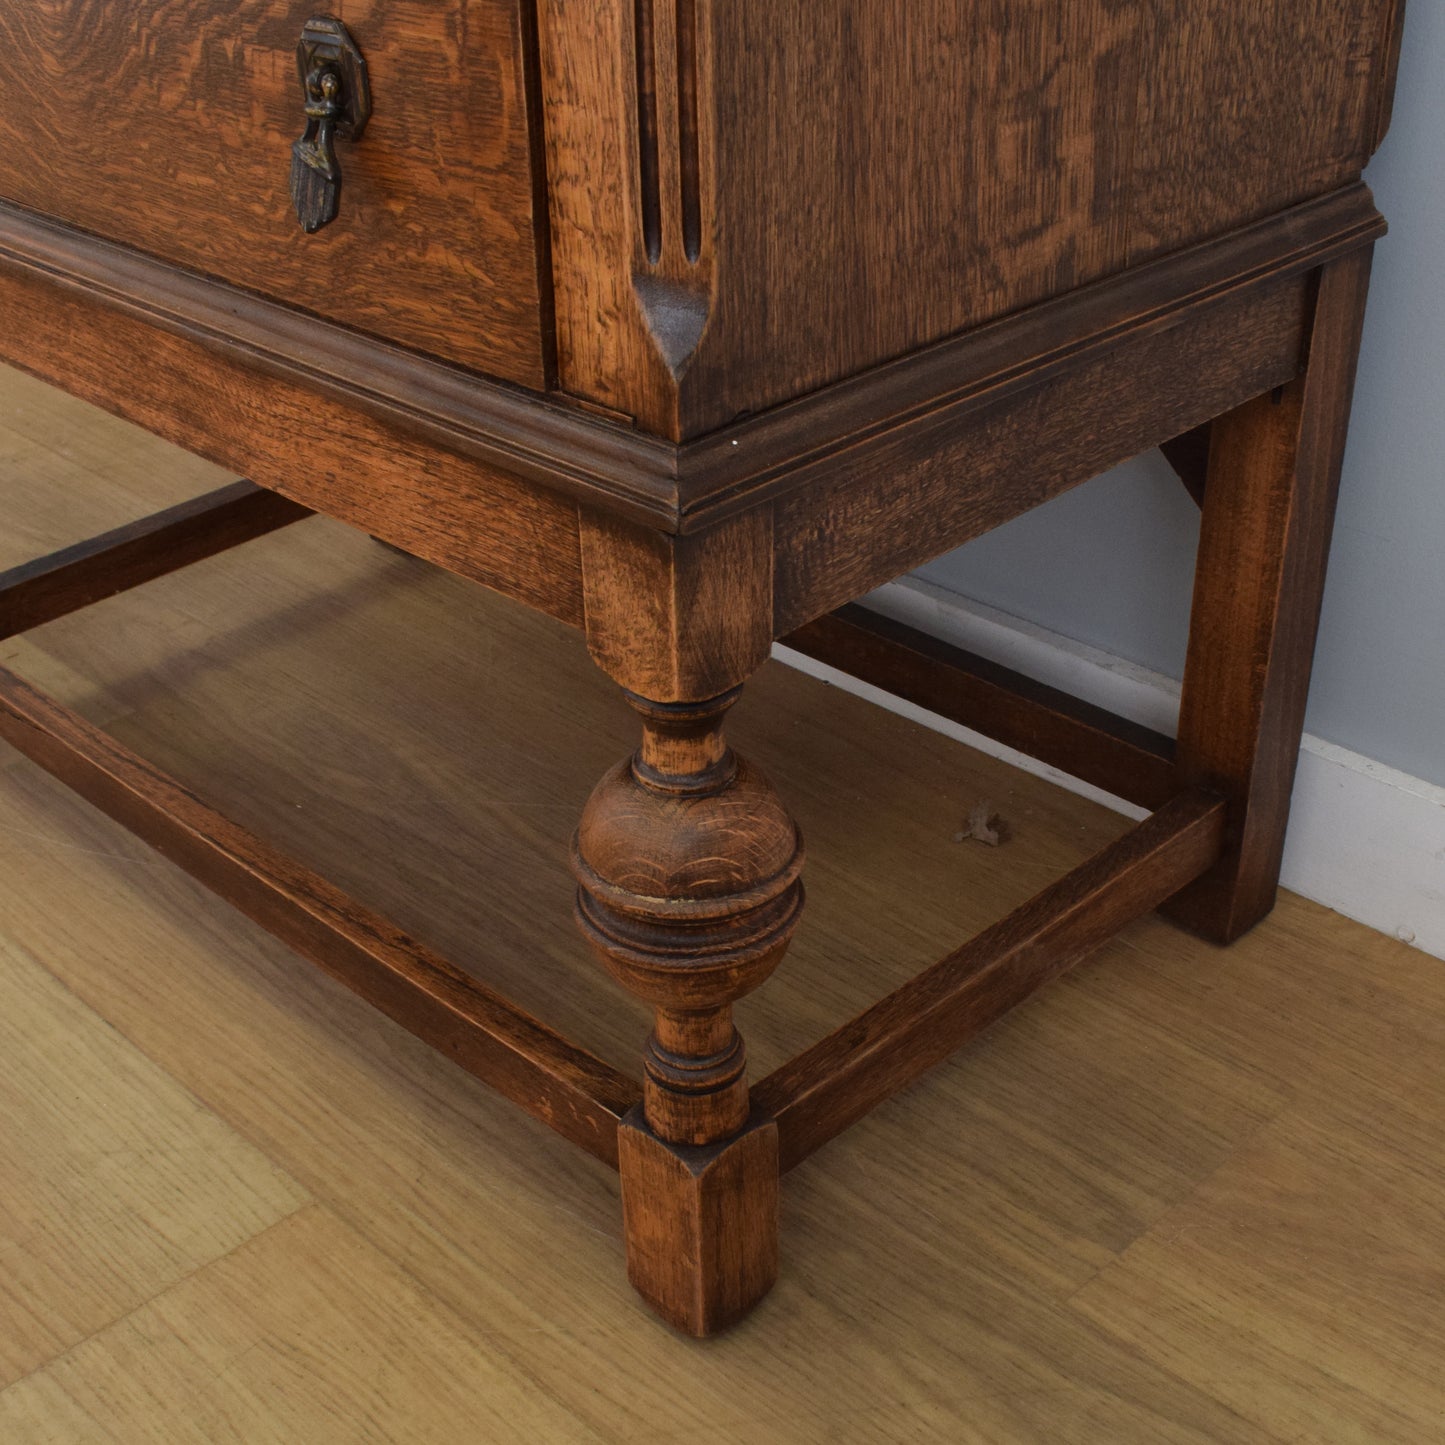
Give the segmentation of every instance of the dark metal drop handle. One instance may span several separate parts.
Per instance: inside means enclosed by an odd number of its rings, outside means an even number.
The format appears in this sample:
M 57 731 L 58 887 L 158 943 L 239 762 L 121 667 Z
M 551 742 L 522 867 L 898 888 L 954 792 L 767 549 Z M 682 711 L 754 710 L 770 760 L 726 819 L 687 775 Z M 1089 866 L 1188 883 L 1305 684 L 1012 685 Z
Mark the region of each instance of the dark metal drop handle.
M 339 98 L 341 82 L 335 71 L 317 69 L 308 80 L 307 125 L 304 136 L 293 145 L 290 190 L 297 215 L 305 232 L 312 234 L 335 219 L 339 211 L 342 175 L 336 151 L 336 129 L 341 110 Z
M 335 220 L 339 212 L 343 176 L 337 150 L 338 134 L 357 141 L 370 117 L 371 103 L 365 62 L 345 26 L 339 20 L 321 18 L 308 21 L 296 54 L 307 120 L 305 132 L 292 148 L 290 194 L 303 231 L 311 235 Z

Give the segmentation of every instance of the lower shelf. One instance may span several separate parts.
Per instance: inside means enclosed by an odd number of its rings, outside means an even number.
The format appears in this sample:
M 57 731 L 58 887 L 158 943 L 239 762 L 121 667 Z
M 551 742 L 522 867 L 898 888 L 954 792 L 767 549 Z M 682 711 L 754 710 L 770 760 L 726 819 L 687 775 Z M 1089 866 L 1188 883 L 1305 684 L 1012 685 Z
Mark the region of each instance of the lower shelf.
M 0 735 L 40 766 L 365 999 L 563 1135 L 615 1168 L 619 1122 L 642 1097 L 639 1085 L 439 957 L 308 869 L 274 851 L 82 718 L 8 671 L 0 668 Z M 788 1169 L 1142 914 L 1149 911 L 1209 868 L 1223 851 L 1225 805 L 1205 793 L 1184 793 L 1014 912 L 769 1076 L 753 1090 L 755 1113 L 778 1123 L 781 1166 Z

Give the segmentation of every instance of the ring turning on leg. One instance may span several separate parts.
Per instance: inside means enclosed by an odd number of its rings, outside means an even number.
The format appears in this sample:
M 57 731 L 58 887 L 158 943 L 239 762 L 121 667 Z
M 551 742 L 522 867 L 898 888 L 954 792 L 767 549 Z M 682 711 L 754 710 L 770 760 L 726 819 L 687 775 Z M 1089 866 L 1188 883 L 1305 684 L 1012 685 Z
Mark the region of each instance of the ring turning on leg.
M 643 720 L 643 743 L 637 754 L 605 775 L 585 808 L 573 849 L 579 927 L 605 966 L 629 991 L 652 1006 L 656 1023 L 646 1045 L 643 1115 L 624 1124 L 621 1148 L 630 1273 L 634 1283 L 665 1318 L 691 1333 L 707 1333 L 739 1317 L 768 1289 L 776 1269 L 777 1134 L 772 1124 L 750 1125 L 744 1046 L 732 1019 L 733 1003 L 765 981 L 780 961 L 798 924 L 803 901 L 801 836 L 769 782 L 723 742 L 722 720 L 737 690 L 705 703 L 663 705 L 628 696 Z
M 732 1020 L 732 1003 L 763 983 L 780 961 L 798 924 L 802 901 L 802 838 L 770 784 L 722 741 L 721 719 L 738 692 L 698 705 L 658 705 L 630 697 L 645 721 L 640 752 L 605 775 L 585 809 L 574 847 L 579 926 L 607 968 L 628 990 L 654 1007 L 655 1024 L 646 1052 L 645 1109 L 648 1125 L 662 1138 L 678 1144 L 708 1144 L 736 1133 L 749 1116 L 744 1047 Z

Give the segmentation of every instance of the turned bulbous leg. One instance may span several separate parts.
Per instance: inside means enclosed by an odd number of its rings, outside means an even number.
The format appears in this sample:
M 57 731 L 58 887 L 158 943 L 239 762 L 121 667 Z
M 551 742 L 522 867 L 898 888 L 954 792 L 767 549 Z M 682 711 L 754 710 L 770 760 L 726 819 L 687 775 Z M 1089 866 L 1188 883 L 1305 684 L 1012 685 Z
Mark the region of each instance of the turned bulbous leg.
M 738 1132 L 749 1117 L 744 1045 L 733 1023 L 732 1004 L 766 980 L 784 954 L 801 914 L 803 849 L 799 833 L 770 784 L 722 741 L 721 720 L 737 692 L 704 704 L 664 706 L 630 698 L 644 719 L 644 740 L 640 752 L 605 775 L 585 809 L 574 847 L 579 925 L 600 959 L 625 988 L 654 1007 L 656 1022 L 645 1053 L 645 1111 L 648 1124 L 662 1139 L 681 1144 L 710 1144 Z
M 733 1021 L 732 1004 L 762 983 L 780 962 L 799 920 L 803 901 L 801 836 L 769 782 L 725 745 L 722 719 L 737 691 L 704 703 L 663 705 L 628 697 L 643 719 L 642 748 L 604 777 L 585 808 L 573 849 L 579 927 L 603 964 L 622 985 L 652 1006 L 656 1023 L 646 1045 L 643 1116 L 623 1125 L 623 1184 L 631 1278 L 659 1311 L 679 1327 L 704 1334 L 745 1312 L 768 1287 L 776 1268 L 776 1138 L 772 1125 L 750 1125 L 745 1048 Z

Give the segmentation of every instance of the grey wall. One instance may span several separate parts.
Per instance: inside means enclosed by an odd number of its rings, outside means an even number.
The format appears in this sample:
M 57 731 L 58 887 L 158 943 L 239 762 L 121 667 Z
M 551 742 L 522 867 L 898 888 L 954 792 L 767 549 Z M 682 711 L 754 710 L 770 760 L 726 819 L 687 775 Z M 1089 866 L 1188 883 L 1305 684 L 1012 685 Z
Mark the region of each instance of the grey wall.
M 1307 726 L 1322 737 L 1437 784 L 1445 784 L 1445 159 L 1445 4 L 1416 0 L 1407 10 L 1404 50 L 1392 130 L 1366 175 L 1392 228 L 1378 249 Z M 1157 452 L 1116 470 L 921 570 L 920 575 L 941 586 L 1176 677 L 1181 674 L 1199 514 Z

